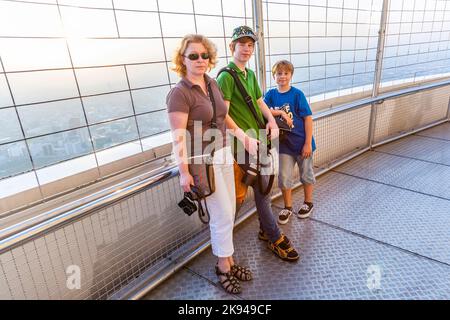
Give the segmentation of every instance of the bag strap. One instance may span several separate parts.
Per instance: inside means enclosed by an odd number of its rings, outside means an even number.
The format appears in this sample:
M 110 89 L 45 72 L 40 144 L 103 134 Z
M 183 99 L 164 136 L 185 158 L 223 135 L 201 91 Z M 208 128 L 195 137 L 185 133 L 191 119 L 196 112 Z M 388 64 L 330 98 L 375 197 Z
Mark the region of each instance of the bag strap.
M 237 73 L 234 69 L 227 67 L 225 67 L 220 70 L 217 76 L 218 77 L 222 72 L 226 72 L 228 73 L 233 77 L 234 81 L 246 104 L 249 109 L 254 117 L 260 129 L 265 129 L 265 125 L 261 120 L 257 113 L 256 112 L 255 106 L 254 106 L 252 97 L 250 96 L 240 80 Z
M 241 94 L 248 108 L 251 112 L 257 123 L 260 129 L 265 129 L 265 124 L 261 122 L 260 117 L 256 114 L 256 109 L 253 103 L 253 100 L 246 90 L 238 76 L 237 72 L 232 68 L 228 67 L 224 67 L 218 72 L 217 77 L 223 72 L 227 72 L 234 78 L 234 82 Z M 258 175 L 258 180 L 260 192 L 265 196 L 269 193 L 272 188 L 274 180 L 274 175 L 270 176 L 268 185 L 266 190 L 263 192 L 262 180 L 261 175 Z M 259 150 L 257 156 L 257 166 L 260 163 L 259 158 Z M 270 140 L 268 140 L 268 147 L 270 150 L 271 146 Z

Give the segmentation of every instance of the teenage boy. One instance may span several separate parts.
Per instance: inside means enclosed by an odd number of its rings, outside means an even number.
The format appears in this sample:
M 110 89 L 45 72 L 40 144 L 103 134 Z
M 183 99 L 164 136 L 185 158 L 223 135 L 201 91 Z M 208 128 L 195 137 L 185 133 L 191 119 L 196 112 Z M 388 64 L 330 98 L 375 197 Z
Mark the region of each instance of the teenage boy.
M 286 133 L 286 137 L 280 142 L 279 149 L 279 171 L 278 182 L 283 195 L 285 208 L 279 212 L 278 224 L 286 224 L 293 212 L 292 203 L 292 190 L 294 183 L 292 178 L 295 164 L 298 165 L 300 173 L 300 180 L 303 185 L 304 193 L 304 202 L 297 212 L 297 218 L 305 218 L 309 217 L 313 210 L 313 188 L 316 181 L 313 169 L 313 153 L 316 147 L 312 134 L 313 130 L 313 123 L 311 110 L 305 96 L 302 91 L 290 85 L 294 69 L 292 63 L 286 60 L 282 60 L 275 63 L 272 69 L 272 74 L 277 84 L 277 88 L 270 89 L 265 95 L 264 100 L 271 110 L 273 116 L 281 116 L 284 118 L 291 118 L 294 125 L 291 132 Z
M 260 144 L 265 143 L 266 139 L 258 134 L 261 128 L 258 124 L 267 120 L 266 133 L 270 133 L 273 139 L 278 136 L 278 128 L 274 118 L 262 98 L 262 93 L 256 79 L 255 72 L 245 67 L 254 52 L 255 43 L 258 39 L 252 29 L 246 26 L 241 26 L 234 29 L 230 45 L 233 61 L 226 67 L 235 71 L 239 80 L 251 98 L 256 114 L 250 110 L 232 75 L 228 72 L 221 72 L 217 79 L 218 84 L 222 91 L 225 102 L 229 109 L 226 119 L 226 124 L 238 141 L 237 151 L 242 147 L 252 156 L 256 156 Z M 295 261 L 299 259 L 299 255 L 288 238 L 281 232 L 272 213 L 270 193 L 266 194 L 260 188 L 260 184 L 256 178 L 251 185 L 253 189 L 260 225 L 259 239 L 268 241 L 268 248 L 274 252 L 280 258 L 287 261 Z M 248 187 L 242 180 L 246 173 L 235 162 L 235 177 L 237 209 L 243 204 Z M 260 175 L 259 179 L 263 180 L 261 184 L 267 186 L 269 180 L 267 175 Z M 236 154 L 237 158 L 242 159 Z

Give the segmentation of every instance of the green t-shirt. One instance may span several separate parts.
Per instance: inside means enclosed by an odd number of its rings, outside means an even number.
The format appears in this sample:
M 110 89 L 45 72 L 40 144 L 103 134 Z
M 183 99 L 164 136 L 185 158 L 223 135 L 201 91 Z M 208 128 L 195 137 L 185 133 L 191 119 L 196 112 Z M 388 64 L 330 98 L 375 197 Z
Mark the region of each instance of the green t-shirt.
M 227 72 L 222 72 L 217 79 L 217 82 L 223 94 L 224 100 L 230 101 L 229 114 L 230 116 L 241 129 L 245 132 L 250 129 L 255 130 L 258 138 L 259 129 L 260 129 L 253 115 L 249 109 L 237 86 L 235 85 L 233 77 Z M 238 76 L 247 92 L 252 98 L 257 114 L 260 118 L 262 123 L 266 123 L 257 102 L 257 100 L 262 97 L 262 93 L 257 81 L 255 73 L 253 71 L 246 68 L 247 77 L 244 76 L 244 72 L 239 69 L 234 62 L 229 62 L 228 67 L 237 71 Z

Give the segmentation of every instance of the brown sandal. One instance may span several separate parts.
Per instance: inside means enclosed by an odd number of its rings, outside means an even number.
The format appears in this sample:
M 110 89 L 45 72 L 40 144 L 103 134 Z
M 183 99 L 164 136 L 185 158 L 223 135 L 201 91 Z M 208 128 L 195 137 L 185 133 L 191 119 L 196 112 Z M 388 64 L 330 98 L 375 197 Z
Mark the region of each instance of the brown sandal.
M 242 281 L 249 281 L 253 279 L 253 275 L 251 271 L 248 267 L 243 267 L 236 264 L 234 264 L 231 268 L 231 273 L 238 279 Z
M 220 284 L 227 293 L 238 294 L 242 292 L 238 279 L 232 274 L 231 270 L 228 272 L 222 272 L 216 264 L 215 269 L 216 275 L 218 276 Z M 220 278 L 225 276 L 225 279 Z

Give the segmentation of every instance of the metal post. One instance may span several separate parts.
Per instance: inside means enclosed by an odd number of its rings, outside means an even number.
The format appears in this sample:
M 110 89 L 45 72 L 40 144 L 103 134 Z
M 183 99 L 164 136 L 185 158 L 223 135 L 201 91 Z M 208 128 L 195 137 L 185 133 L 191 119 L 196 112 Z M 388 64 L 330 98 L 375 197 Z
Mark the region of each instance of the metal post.
M 447 121 L 449 121 L 450 123 L 450 96 L 449 99 L 447 112 L 447 116 L 446 114 Z
M 378 96 L 382 71 L 382 67 L 384 50 L 385 42 L 386 30 L 386 26 L 387 16 L 389 4 L 389 0 L 383 0 L 382 14 L 381 15 L 380 26 L 378 40 L 376 60 L 375 73 L 372 94 L 372 98 Z M 377 108 L 377 103 L 372 103 L 371 107 L 371 111 L 369 131 L 368 142 L 369 148 L 372 148 L 373 143 L 376 124 Z
M 255 31 L 258 36 L 258 41 L 256 44 L 256 50 L 255 54 L 256 60 L 256 70 L 257 79 L 260 85 L 262 92 L 266 92 L 266 77 L 265 54 L 265 45 L 263 25 L 263 7 L 262 0 L 252 0 L 253 14 L 253 23 Z

